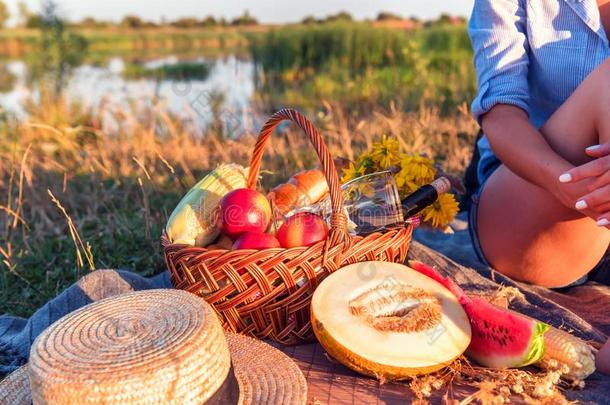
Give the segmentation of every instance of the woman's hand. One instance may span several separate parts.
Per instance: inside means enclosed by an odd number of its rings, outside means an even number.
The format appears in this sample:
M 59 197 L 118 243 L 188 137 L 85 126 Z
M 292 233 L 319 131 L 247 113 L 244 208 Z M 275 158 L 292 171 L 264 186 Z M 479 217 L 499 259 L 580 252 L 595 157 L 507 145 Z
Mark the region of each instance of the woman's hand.
M 578 201 L 582 200 L 582 197 L 590 193 L 592 184 L 595 182 L 595 179 L 587 179 L 589 178 L 576 182 L 562 183 L 562 182 L 555 180 L 553 186 L 548 188 L 548 191 L 552 193 L 564 206 L 573 210 L 576 210 L 582 214 L 591 218 L 597 222 L 600 213 L 588 207 L 577 209 L 575 208 Z
M 587 154 L 595 159 L 590 162 L 574 168 L 566 172 L 559 177 L 559 181 L 564 184 L 561 189 L 567 192 L 575 185 L 579 183 L 585 183 L 586 192 L 577 197 L 574 207 L 596 220 L 598 225 L 610 228 L 610 143 L 592 146 L 586 149 Z

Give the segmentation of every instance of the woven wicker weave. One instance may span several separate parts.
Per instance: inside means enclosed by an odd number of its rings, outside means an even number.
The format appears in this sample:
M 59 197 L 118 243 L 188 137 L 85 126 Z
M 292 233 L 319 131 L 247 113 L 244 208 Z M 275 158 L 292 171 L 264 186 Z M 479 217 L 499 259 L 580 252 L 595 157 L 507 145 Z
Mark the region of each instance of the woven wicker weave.
M 401 262 L 405 259 L 411 239 L 412 229 L 409 225 L 367 235 L 353 237 L 348 233 L 339 178 L 332 157 L 317 130 L 303 115 L 293 109 L 283 109 L 273 115 L 261 130 L 251 160 L 248 187 L 254 189 L 257 183 L 264 149 L 273 130 L 282 120 L 292 120 L 307 134 L 316 151 L 329 186 L 332 211 L 328 238 L 309 247 L 299 247 L 287 249 L 275 248 L 260 250 L 209 250 L 205 248 L 171 243 L 166 236 L 162 236 L 165 258 L 175 287 L 200 295 L 213 305 L 220 317 L 226 330 L 243 333 L 263 339 L 270 339 L 285 344 L 299 344 L 313 339 L 310 322 L 309 305 L 314 289 L 323 278 L 344 265 L 365 261 L 380 261 Z

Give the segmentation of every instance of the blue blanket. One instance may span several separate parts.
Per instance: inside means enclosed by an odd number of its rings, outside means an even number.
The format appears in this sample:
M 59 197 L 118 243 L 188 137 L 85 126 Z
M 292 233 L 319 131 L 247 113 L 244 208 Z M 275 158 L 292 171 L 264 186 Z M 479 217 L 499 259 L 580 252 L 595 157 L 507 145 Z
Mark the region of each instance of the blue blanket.
M 84 277 L 34 313 L 30 319 L 26 319 L 5 315 L 0 316 L 0 379 L 6 374 L 10 373 L 27 362 L 31 345 L 37 336 L 55 321 L 67 314 L 85 305 L 104 298 L 132 291 L 139 290 L 162 288 L 171 288 L 168 271 L 149 279 L 127 271 L 115 270 L 97 270 Z

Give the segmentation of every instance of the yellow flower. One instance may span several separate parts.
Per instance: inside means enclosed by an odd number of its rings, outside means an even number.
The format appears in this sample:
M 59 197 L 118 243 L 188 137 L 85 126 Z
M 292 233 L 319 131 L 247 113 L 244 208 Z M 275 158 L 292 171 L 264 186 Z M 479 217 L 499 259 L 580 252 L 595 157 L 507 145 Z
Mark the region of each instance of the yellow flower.
M 358 161 L 359 165 L 362 167 L 363 173 L 363 174 L 367 174 L 372 173 L 378 171 L 378 169 L 375 164 L 375 163 L 372 158 L 370 153 L 366 153 L 361 155 Z
M 429 158 L 421 156 L 402 154 L 400 165 L 401 170 L 394 176 L 398 187 L 408 193 L 413 191 L 422 185 L 430 183 L 434 180 L 436 173 L 433 160 Z
M 372 151 L 370 155 L 373 162 L 377 164 L 379 169 L 386 169 L 399 164 L 400 162 L 399 147 L 399 143 L 397 139 L 393 137 L 389 137 L 384 134 L 380 141 L 373 143 Z
M 364 169 L 360 164 L 352 162 L 350 162 L 348 167 L 343 169 L 342 171 L 343 175 L 341 179 L 341 183 L 346 183 L 348 181 L 361 176 L 364 174 Z
M 422 212 L 422 220 L 434 228 L 444 228 L 454 219 L 458 212 L 458 204 L 453 194 L 442 194 L 433 204 L 425 208 Z
M 348 181 L 367 174 L 372 173 L 378 170 L 375 165 L 369 153 L 364 153 L 358 158 L 356 162 L 350 162 L 349 166 L 342 170 L 343 175 L 340 182 L 344 183 Z

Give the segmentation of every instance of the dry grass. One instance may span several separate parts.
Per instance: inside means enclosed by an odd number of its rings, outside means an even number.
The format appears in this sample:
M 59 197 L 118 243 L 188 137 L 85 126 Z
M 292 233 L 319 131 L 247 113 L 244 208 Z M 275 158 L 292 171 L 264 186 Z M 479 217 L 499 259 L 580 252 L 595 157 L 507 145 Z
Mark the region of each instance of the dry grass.
M 409 382 L 409 387 L 415 397 L 414 404 L 422 404 L 438 403 L 449 405 L 466 405 L 473 404 L 494 405 L 515 403 L 526 404 L 548 404 L 559 405 L 576 403 L 567 400 L 564 394 L 566 390 L 582 389 L 586 386 L 583 381 L 571 382 L 561 379 L 561 373 L 554 371 L 541 371 L 531 367 L 524 369 L 496 369 L 481 367 L 471 364 L 465 357 L 461 356 L 449 366 L 437 372 L 415 378 Z M 456 396 L 462 399 L 457 401 Z
M 0 122 L 0 253 L 2 257 L 0 272 L 0 313 L 29 314 L 91 268 L 124 268 L 148 275 L 163 271 L 164 265 L 160 250 L 159 237 L 168 215 L 186 190 L 209 169 L 222 162 L 248 163 L 256 137 L 254 131 L 247 131 L 237 139 L 225 135 L 216 124 L 203 133 L 194 126 L 169 114 L 161 103 L 152 106 L 135 102 L 122 110 L 103 104 L 94 111 L 88 111 L 77 104 L 49 101 L 29 106 L 29 120 L 23 121 L 8 118 Z M 344 108 L 327 104 L 320 113 L 310 114 L 324 135 L 334 155 L 352 157 L 383 133 L 397 136 L 405 150 L 426 153 L 440 160 L 447 171 L 461 173 L 469 159 L 476 126 L 463 107 L 450 118 L 443 118 L 434 110 L 406 113 L 395 110 L 371 112 L 368 116 L 354 117 Z M 296 171 L 316 164 L 316 160 L 302 133 L 288 125 L 275 139 L 265 158 L 263 186 L 268 186 L 291 175 Z M 265 116 L 254 112 L 250 118 L 260 125 Z

